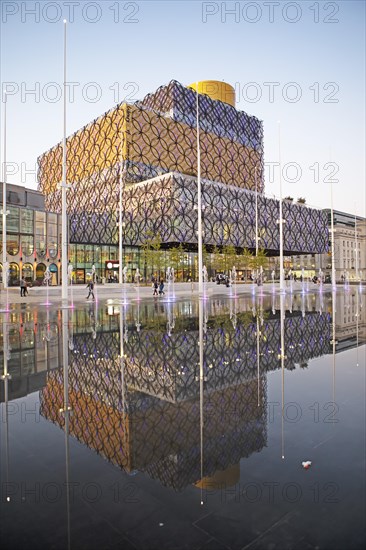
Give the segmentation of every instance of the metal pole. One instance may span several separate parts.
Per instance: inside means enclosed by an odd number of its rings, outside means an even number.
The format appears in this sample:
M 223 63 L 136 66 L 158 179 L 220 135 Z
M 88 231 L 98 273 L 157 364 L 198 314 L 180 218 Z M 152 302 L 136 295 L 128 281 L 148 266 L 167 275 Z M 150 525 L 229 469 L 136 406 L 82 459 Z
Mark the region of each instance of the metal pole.
M 119 185 L 119 284 L 122 285 L 123 283 L 123 274 L 122 276 L 123 271 L 122 260 L 123 248 L 122 213 L 122 203 L 123 193 L 122 189 L 123 183 L 123 144 L 122 142 L 123 138 L 123 134 L 121 131 L 121 149 L 120 162 Z
M 256 319 L 256 342 L 257 346 L 256 350 L 257 356 L 257 405 L 259 408 L 260 404 L 260 332 L 259 319 L 258 312 L 257 310 Z
M 196 98 L 196 122 L 197 144 L 197 188 L 198 198 L 197 202 L 198 222 L 198 265 L 199 275 L 198 279 L 199 283 L 199 294 L 201 295 L 203 292 L 203 256 L 202 233 L 202 208 L 201 185 L 201 170 L 200 147 L 200 141 L 199 118 L 199 102 L 198 83 L 197 81 Z
M 332 395 L 333 403 L 335 403 L 335 394 L 336 372 L 336 293 L 333 287 L 332 294 L 332 338 L 331 342 L 332 346 L 332 376 L 333 382 Z
M 8 383 L 11 378 L 11 376 L 8 370 L 8 360 L 10 359 L 10 355 L 8 321 L 8 313 L 6 313 L 3 318 L 3 363 L 4 361 L 3 370 L 3 374 L 1 377 L 4 383 L 4 393 L 5 413 L 4 417 L 5 423 L 5 443 L 6 465 L 6 480 L 9 484 L 9 464 L 10 466 L 9 457 L 9 407 L 8 403 L 9 399 L 8 394 Z M 8 503 L 11 499 L 11 497 L 6 494 L 6 499 Z
M 279 218 L 280 240 L 280 291 L 281 293 L 285 292 L 284 284 L 283 261 L 283 225 L 282 192 L 282 176 L 281 153 L 281 131 L 280 120 L 278 123 L 278 136 L 279 158 L 279 186 L 280 190 L 279 211 Z
M 6 157 L 7 153 L 6 148 L 7 131 L 6 124 L 6 117 L 7 95 L 8 94 L 4 93 L 4 115 L 3 130 L 4 134 L 3 138 L 4 142 L 3 151 L 3 196 L 2 219 L 2 244 L 3 248 L 2 253 L 2 266 L 3 264 L 2 272 L 3 288 L 6 289 L 8 284 L 7 277 L 6 267 L 7 259 L 7 229 L 6 218 L 7 214 L 6 193 L 7 167 L 6 162 Z
M 69 416 L 71 412 L 71 408 L 69 402 L 69 383 L 68 379 L 69 363 L 69 351 L 68 347 L 69 343 L 69 325 L 68 327 L 69 318 L 68 309 L 62 309 L 62 338 L 63 360 L 63 378 L 64 400 L 63 408 L 60 412 L 64 415 L 65 425 L 65 455 L 66 477 L 66 493 L 67 515 L 67 530 L 68 544 L 67 548 L 70 549 L 70 500 L 69 459 L 70 455 L 69 450 L 69 430 L 70 420 Z
M 200 454 L 201 462 L 200 466 L 201 468 L 200 475 L 202 484 L 203 477 L 204 471 L 203 473 L 204 461 L 203 453 L 204 449 L 203 447 L 204 429 L 204 409 L 203 405 L 204 391 L 204 367 L 203 363 L 204 359 L 203 325 L 204 314 L 203 309 L 203 301 L 200 297 L 199 302 L 199 373 L 200 395 Z M 203 498 L 202 487 L 201 490 L 201 505 L 204 505 Z
M 286 357 L 285 354 L 284 328 L 285 320 L 285 307 L 284 300 L 285 298 L 282 294 L 280 297 L 280 349 L 281 371 L 281 393 L 282 397 L 281 410 L 281 441 L 282 459 L 286 458 L 285 457 L 284 430 L 284 421 L 285 399 L 285 379 L 284 362 Z
M 64 64 L 63 87 L 63 149 L 62 172 L 62 182 L 61 186 L 62 200 L 62 248 L 61 252 L 62 274 L 62 300 L 67 302 L 68 296 L 68 245 L 67 222 L 67 202 L 66 193 L 67 191 L 66 186 L 67 176 L 66 157 L 67 153 L 66 146 L 66 60 L 67 32 L 67 23 L 64 19 Z
M 336 280 L 335 259 L 335 236 L 334 221 L 333 200 L 333 186 L 331 181 L 331 231 L 332 235 L 331 242 L 331 247 L 332 269 L 332 288 L 335 292 L 336 288 Z
M 357 218 L 355 213 L 355 267 L 356 273 L 355 271 L 356 277 L 356 281 L 360 280 L 359 279 L 359 274 L 358 255 L 358 249 L 357 230 Z
M 258 199 L 257 180 L 257 166 L 255 166 L 255 211 L 256 209 L 255 216 L 255 240 L 256 254 L 256 258 L 258 255 Z

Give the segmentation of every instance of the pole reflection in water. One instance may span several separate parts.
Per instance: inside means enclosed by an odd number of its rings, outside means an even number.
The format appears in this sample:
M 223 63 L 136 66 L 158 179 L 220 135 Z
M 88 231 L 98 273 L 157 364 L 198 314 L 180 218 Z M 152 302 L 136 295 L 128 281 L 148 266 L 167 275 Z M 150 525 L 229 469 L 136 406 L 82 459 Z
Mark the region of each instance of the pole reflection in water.
M 70 533 L 70 463 L 69 440 L 69 428 L 71 409 L 69 402 L 69 348 L 72 352 L 74 348 L 72 334 L 70 341 L 69 326 L 69 314 L 68 309 L 64 308 L 62 311 L 62 339 L 63 361 L 63 406 L 59 412 L 63 415 L 64 419 L 65 445 L 65 466 L 66 488 L 67 521 L 67 532 L 68 550 L 71 546 Z
M 127 409 L 126 404 L 125 379 L 125 359 L 126 359 L 124 347 L 125 341 L 124 330 L 125 332 L 124 321 L 125 314 L 124 307 L 125 307 L 122 303 L 119 307 L 120 314 L 119 317 L 119 328 L 120 350 L 120 365 L 121 387 L 121 398 L 122 420 L 122 427 L 123 449 L 126 450 L 128 444 L 127 439 L 127 435 L 125 427 L 127 422 L 126 421 L 126 413 Z
M 201 481 L 204 477 L 203 464 L 203 453 L 204 445 L 203 447 L 204 427 L 203 400 L 204 394 L 203 392 L 204 388 L 203 386 L 204 382 L 204 325 L 204 301 L 200 296 L 199 303 L 199 365 L 200 405 L 200 455 L 201 459 L 200 468 Z M 203 486 L 201 486 L 201 505 L 204 505 L 203 498 Z
M 172 331 L 175 327 L 175 323 L 174 312 L 173 304 L 170 302 L 168 302 L 166 308 L 167 306 L 167 332 L 168 336 L 171 336 L 172 332 Z
M 285 296 L 282 294 L 280 294 L 280 356 L 279 356 L 281 363 L 281 397 L 282 401 L 281 416 L 281 435 L 282 455 L 282 459 L 286 458 L 285 457 L 284 434 L 284 421 L 285 399 L 285 381 L 284 362 L 286 357 L 285 354 L 285 340 L 284 336 L 285 314 Z
M 332 338 L 331 342 L 332 346 L 332 401 L 335 405 L 335 386 L 336 378 L 335 380 L 336 372 L 336 315 L 336 301 L 337 295 L 335 290 L 333 288 L 332 293 Z
M 262 335 L 263 317 L 263 301 L 262 296 L 258 302 L 256 314 L 256 351 L 257 373 L 257 405 L 259 408 L 261 399 L 260 392 L 260 382 L 261 378 L 260 371 L 260 340 Z
M 319 298 L 319 313 L 322 314 L 324 307 L 324 297 L 323 292 L 321 292 Z
M 236 329 L 237 323 L 237 297 L 233 297 L 235 298 L 229 302 L 230 312 L 230 319 L 234 330 Z M 207 311 L 205 311 L 206 315 L 206 325 L 207 323 Z
M 3 322 L 2 326 L 3 332 L 3 373 L 1 377 L 4 385 L 4 402 L 5 414 L 0 416 L 4 418 L 5 428 L 5 446 L 4 444 L 5 452 L 6 474 L 6 487 L 9 487 L 9 463 L 10 465 L 9 456 L 9 388 L 8 386 L 11 376 L 8 370 L 8 362 L 10 359 L 10 353 L 11 351 L 9 343 L 8 313 L 3 315 Z M 10 502 L 11 498 L 6 491 L 5 497 L 7 502 Z
M 356 314 L 355 312 L 356 320 L 356 365 L 358 368 L 359 364 L 359 320 L 361 312 L 362 304 L 362 300 L 361 303 L 361 307 L 360 309 L 359 298 L 359 293 L 356 289 Z
M 302 293 L 301 298 L 301 308 L 302 316 L 304 319 L 305 315 L 305 295 L 306 294 Z

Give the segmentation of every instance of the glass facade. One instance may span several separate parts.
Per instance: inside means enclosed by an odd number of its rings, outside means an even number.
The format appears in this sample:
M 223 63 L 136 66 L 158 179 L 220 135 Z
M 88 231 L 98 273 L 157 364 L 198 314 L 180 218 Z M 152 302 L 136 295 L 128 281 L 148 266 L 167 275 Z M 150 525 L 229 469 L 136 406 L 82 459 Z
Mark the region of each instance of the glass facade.
M 36 211 L 36 253 L 40 258 L 44 258 L 46 255 L 46 213 L 42 212 Z
M 19 214 L 19 209 L 14 207 L 9 206 L 7 209 L 9 212 L 7 219 L 6 225 L 7 227 L 7 232 L 13 232 L 18 233 L 20 229 L 19 220 L 20 219 Z
M 34 239 L 33 235 L 21 235 L 21 245 L 22 255 L 26 257 L 29 257 L 33 255 L 34 249 Z
M 11 256 L 16 256 L 19 252 L 19 235 L 13 235 L 8 233 L 7 236 L 7 253 Z
M 33 210 L 25 209 L 21 209 L 20 212 L 20 232 L 27 234 L 33 234 L 34 216 L 34 212 Z
M 48 213 L 47 218 L 47 243 L 48 253 L 51 258 L 56 258 L 58 250 L 57 237 L 57 214 Z
M 25 263 L 24 265 L 23 263 L 22 276 L 28 283 L 29 283 L 33 281 L 33 265 L 30 263 Z

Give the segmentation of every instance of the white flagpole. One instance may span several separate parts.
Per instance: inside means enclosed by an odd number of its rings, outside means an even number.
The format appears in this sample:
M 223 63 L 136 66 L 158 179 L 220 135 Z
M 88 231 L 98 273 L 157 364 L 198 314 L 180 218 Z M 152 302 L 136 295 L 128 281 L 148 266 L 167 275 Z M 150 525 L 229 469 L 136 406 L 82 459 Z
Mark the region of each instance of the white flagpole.
M 119 284 L 122 285 L 123 283 L 123 267 L 122 263 L 123 245 L 123 229 L 122 222 L 123 224 L 122 215 L 122 211 L 123 189 L 122 190 L 123 182 L 123 154 L 122 131 L 121 133 L 121 146 L 120 163 L 119 186 Z
M 358 248 L 357 229 L 357 224 L 356 209 L 356 205 L 355 207 L 355 252 L 355 271 L 356 281 L 359 281 L 359 269 L 358 252 Z
M 198 197 L 197 201 L 198 223 L 198 267 L 199 275 L 198 279 L 199 283 L 199 294 L 202 295 L 203 291 L 203 256 L 202 233 L 202 208 L 201 185 L 201 170 L 200 147 L 200 141 L 199 118 L 199 104 L 198 81 L 196 87 L 196 122 L 197 144 L 197 191 Z
M 3 149 L 3 196 L 2 217 L 2 221 L 3 225 L 2 230 L 2 244 L 3 248 L 2 253 L 2 274 L 3 288 L 6 289 L 8 285 L 7 276 L 7 226 L 6 222 L 7 210 L 6 198 L 7 170 L 7 162 L 6 158 L 7 154 L 6 143 L 7 138 L 6 117 L 7 98 L 7 94 L 4 92 L 4 107 L 3 138 L 4 142 Z
M 279 207 L 279 219 L 280 241 L 280 292 L 283 293 L 285 292 L 284 284 L 283 261 L 283 218 L 282 187 L 282 175 L 281 152 L 281 128 L 280 121 L 278 121 L 278 136 L 279 158 L 279 188 L 280 192 Z
M 62 280 L 62 300 L 67 302 L 68 296 L 68 245 L 67 222 L 67 203 L 66 194 L 67 190 L 66 187 L 67 177 L 66 156 L 67 152 L 66 147 L 66 58 L 67 36 L 67 21 L 64 19 L 64 64 L 63 87 L 63 147 L 62 170 L 62 182 L 61 186 L 62 200 L 62 248 L 61 252 Z
M 258 198 L 257 179 L 257 166 L 255 166 L 255 210 L 256 208 L 255 215 L 255 240 L 256 254 L 256 258 L 258 255 Z
M 333 199 L 333 186 L 332 182 L 330 183 L 331 189 L 331 231 L 332 235 L 331 242 L 331 247 L 332 273 L 331 277 L 332 281 L 332 287 L 333 291 L 336 291 L 336 280 L 335 259 L 335 237 L 334 220 Z

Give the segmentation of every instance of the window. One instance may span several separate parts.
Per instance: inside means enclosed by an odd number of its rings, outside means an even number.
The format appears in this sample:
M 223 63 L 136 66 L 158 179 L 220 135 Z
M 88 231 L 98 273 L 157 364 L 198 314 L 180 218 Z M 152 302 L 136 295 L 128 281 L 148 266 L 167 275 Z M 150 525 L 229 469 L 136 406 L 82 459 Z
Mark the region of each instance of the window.
M 109 246 L 107 246 L 103 245 L 102 248 L 101 263 L 103 264 L 107 261 L 111 259 L 109 256 L 110 256 L 109 251 Z
M 36 251 L 38 256 L 42 257 L 46 257 L 46 214 L 43 212 L 36 212 Z
M 22 274 L 23 278 L 28 282 L 32 282 L 33 280 L 33 265 L 30 263 L 26 263 L 23 265 Z
M 19 267 L 17 263 L 10 263 L 9 266 L 9 286 L 14 286 L 18 284 L 19 282 Z
M 46 270 L 46 266 L 42 263 L 41 263 L 37 265 L 36 270 L 36 279 L 40 281 L 43 281 L 45 272 Z
M 83 265 L 85 261 L 84 249 L 84 245 L 77 245 L 76 258 L 76 262 L 79 267 L 79 264 Z
M 9 213 L 7 217 L 7 223 L 6 228 L 7 226 L 7 231 L 12 232 L 19 232 L 19 209 L 14 207 L 8 207 Z
M 33 234 L 33 230 L 34 212 L 33 210 L 25 209 L 21 209 L 20 212 L 20 232 L 28 234 Z
M 7 234 L 7 253 L 12 256 L 14 256 L 18 254 L 19 250 L 19 236 L 17 235 L 11 235 Z
M 50 257 L 53 258 L 57 257 L 57 252 L 58 248 L 57 241 L 57 215 L 49 213 L 48 215 L 47 236 L 48 252 Z
M 22 255 L 28 257 L 32 255 L 34 251 L 34 237 L 30 235 L 21 235 L 21 245 Z
M 72 244 L 71 244 L 69 248 L 69 260 L 72 265 L 75 265 L 76 255 L 76 245 Z
M 86 264 L 90 264 L 90 268 L 93 263 L 93 245 L 85 245 L 85 262 Z

